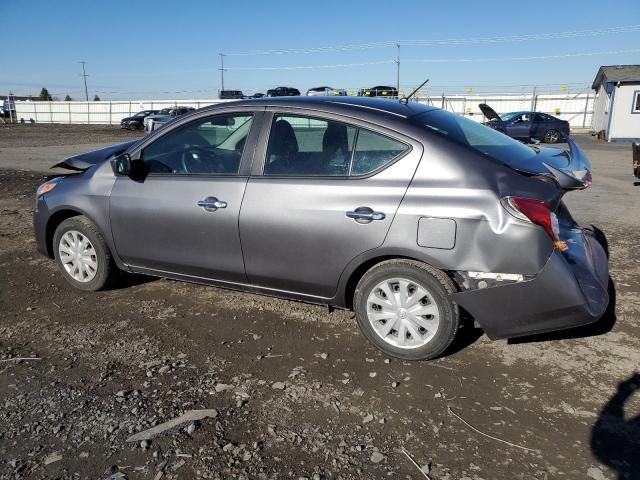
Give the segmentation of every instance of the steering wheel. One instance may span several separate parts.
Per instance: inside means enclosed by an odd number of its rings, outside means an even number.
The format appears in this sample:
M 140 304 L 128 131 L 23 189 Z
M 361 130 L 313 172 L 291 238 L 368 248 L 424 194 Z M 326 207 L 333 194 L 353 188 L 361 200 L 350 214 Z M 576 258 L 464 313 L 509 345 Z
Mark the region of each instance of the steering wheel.
M 191 173 L 222 173 L 224 170 L 224 165 L 213 151 L 198 147 L 190 147 L 182 152 L 181 159 L 181 165 L 184 172 L 188 174 Z

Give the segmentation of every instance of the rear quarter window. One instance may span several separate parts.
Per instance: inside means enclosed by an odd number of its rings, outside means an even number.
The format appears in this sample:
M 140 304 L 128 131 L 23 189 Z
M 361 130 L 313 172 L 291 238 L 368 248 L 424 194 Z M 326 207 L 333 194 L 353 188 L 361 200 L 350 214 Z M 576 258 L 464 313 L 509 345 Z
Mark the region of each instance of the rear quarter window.
M 409 146 L 401 142 L 383 135 L 366 130 L 360 129 L 358 135 L 351 170 L 351 175 L 357 176 L 369 174 L 385 166 L 407 151 Z

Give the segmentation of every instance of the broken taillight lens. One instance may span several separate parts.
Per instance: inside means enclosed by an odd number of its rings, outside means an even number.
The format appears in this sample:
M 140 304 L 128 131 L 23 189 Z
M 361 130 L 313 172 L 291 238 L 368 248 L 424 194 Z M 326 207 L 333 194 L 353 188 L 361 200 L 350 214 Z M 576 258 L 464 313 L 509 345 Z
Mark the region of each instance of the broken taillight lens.
M 527 221 L 542 226 L 547 233 L 551 238 L 555 247 L 563 251 L 568 248 L 566 242 L 561 241 L 559 237 L 560 230 L 557 216 L 551 209 L 550 205 L 546 202 L 534 199 L 517 197 L 507 197 L 503 199 L 502 204 L 508 212 L 520 220 Z

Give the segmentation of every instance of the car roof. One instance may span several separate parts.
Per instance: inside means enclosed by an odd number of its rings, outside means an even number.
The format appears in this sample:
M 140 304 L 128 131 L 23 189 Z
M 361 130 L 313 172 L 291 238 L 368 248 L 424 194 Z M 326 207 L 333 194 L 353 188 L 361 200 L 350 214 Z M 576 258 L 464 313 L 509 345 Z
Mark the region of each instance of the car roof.
M 401 103 L 399 100 L 349 96 L 335 97 L 300 96 L 302 97 L 269 97 L 257 99 L 250 99 L 231 102 L 226 102 L 206 107 L 200 110 L 214 110 L 230 106 L 280 107 L 291 108 L 301 108 L 323 112 L 349 115 L 360 114 L 356 116 L 381 115 L 388 114 L 393 116 L 406 118 L 437 109 L 433 107 L 415 102 Z

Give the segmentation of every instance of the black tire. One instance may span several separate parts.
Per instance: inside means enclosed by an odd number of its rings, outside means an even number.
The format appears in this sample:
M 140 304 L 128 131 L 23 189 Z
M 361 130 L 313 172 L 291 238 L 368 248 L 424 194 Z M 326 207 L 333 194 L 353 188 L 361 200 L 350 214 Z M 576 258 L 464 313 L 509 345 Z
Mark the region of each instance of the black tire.
M 459 326 L 459 310 L 457 305 L 452 299 L 452 295 L 456 290 L 454 283 L 445 273 L 421 262 L 410 260 L 399 259 L 381 262 L 366 272 L 359 282 L 355 290 L 353 303 L 357 321 L 360 328 L 369 341 L 386 355 L 406 360 L 423 360 L 432 359 L 443 354 L 452 343 L 457 333 Z M 384 279 L 402 278 L 409 280 L 427 291 L 432 297 L 439 312 L 439 322 L 435 335 L 424 345 L 408 348 L 399 347 L 387 342 L 375 331 L 368 318 L 367 311 L 368 298 L 373 289 Z
M 556 143 L 562 139 L 562 135 L 558 130 L 554 129 L 550 129 L 545 132 L 543 139 L 544 143 L 552 144 Z
M 86 291 L 97 291 L 106 287 L 112 283 L 117 274 L 117 268 L 114 263 L 109 249 L 102 235 L 94 223 L 84 216 L 76 216 L 67 219 L 60 223 L 54 233 L 52 249 L 54 253 L 56 263 L 66 281 L 78 289 Z M 70 274 L 64 266 L 60 257 L 59 247 L 63 237 L 66 233 L 72 231 L 78 232 L 87 238 L 93 247 L 95 255 L 90 257 L 95 259 L 97 266 L 93 279 L 86 281 L 80 281 Z

